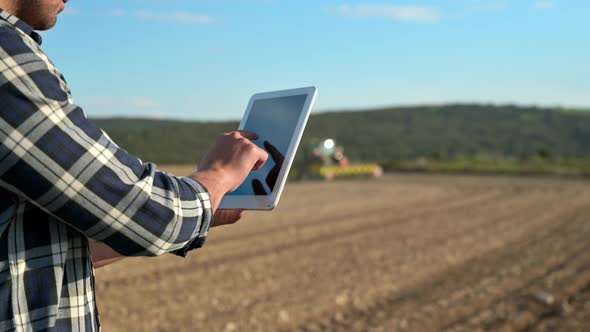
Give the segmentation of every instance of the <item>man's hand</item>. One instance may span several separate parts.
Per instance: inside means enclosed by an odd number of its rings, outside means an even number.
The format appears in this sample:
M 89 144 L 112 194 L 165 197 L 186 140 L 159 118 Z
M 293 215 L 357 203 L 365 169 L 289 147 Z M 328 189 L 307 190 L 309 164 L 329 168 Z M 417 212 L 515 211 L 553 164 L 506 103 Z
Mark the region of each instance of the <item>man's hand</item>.
M 101 242 L 95 241 L 89 238 L 89 247 L 93 262 L 94 268 L 99 268 L 103 266 L 111 264 L 120 260 L 124 258 L 123 256 L 112 249 L 105 244 Z
M 203 184 L 210 193 L 213 206 L 213 211 L 215 212 L 223 196 L 229 192 L 234 191 L 246 178 L 251 171 L 261 168 L 268 158 L 268 153 L 254 144 L 252 141 L 258 139 L 257 135 L 251 132 L 245 131 L 234 131 L 220 136 L 208 153 L 196 172 L 191 177 Z
M 211 227 L 215 227 L 219 226 L 232 224 L 236 222 L 242 218 L 244 209 L 218 209 L 215 213 Z

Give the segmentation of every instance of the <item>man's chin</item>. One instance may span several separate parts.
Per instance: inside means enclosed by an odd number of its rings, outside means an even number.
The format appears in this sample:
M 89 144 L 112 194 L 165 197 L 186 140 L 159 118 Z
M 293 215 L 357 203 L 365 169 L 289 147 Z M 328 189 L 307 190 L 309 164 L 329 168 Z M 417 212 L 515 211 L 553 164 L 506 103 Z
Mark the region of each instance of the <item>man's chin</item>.
M 32 27 L 36 30 L 40 31 L 44 31 L 48 30 L 52 28 L 56 25 L 57 21 L 57 17 L 56 15 L 53 19 L 41 22 Z

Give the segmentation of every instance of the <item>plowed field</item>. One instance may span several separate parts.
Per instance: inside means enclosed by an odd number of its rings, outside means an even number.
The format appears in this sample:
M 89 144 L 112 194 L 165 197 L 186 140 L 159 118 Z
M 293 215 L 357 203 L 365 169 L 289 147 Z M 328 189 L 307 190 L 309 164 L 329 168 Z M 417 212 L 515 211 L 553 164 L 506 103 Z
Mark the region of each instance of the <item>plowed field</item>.
M 97 270 L 97 295 L 104 331 L 448 331 L 590 331 L 590 181 L 537 178 L 423 175 L 396 175 L 377 180 L 353 180 L 334 182 L 289 183 L 278 208 L 272 212 L 251 212 L 236 225 L 212 229 L 206 247 L 182 259 L 171 256 L 129 259 Z

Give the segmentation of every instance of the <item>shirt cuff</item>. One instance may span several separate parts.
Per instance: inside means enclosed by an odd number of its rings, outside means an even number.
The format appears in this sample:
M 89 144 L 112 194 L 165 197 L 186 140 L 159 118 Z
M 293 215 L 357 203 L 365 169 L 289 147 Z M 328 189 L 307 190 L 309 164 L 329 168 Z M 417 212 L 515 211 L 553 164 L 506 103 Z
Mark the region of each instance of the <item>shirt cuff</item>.
M 212 205 L 209 192 L 201 183 L 191 178 L 185 177 L 187 178 L 182 178 L 188 185 L 194 189 L 196 197 L 201 203 L 203 211 L 202 213 L 200 226 L 196 234 L 188 243 L 185 247 L 172 252 L 174 254 L 181 257 L 186 257 L 189 252 L 204 246 L 208 232 L 213 220 Z

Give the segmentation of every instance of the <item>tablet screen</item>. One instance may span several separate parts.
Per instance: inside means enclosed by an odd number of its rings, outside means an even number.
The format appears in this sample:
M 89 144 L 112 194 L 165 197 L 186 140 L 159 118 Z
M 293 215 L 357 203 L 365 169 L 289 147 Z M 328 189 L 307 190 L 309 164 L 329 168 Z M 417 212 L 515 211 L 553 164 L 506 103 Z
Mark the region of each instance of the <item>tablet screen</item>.
M 269 159 L 261 169 L 251 172 L 242 185 L 233 192 L 227 195 L 270 195 L 273 190 L 285 156 L 289 147 L 293 135 L 296 128 L 308 95 L 297 95 L 293 96 L 256 100 L 253 104 L 243 129 L 255 133 L 259 136 L 258 140 L 252 141 L 257 145 L 265 150 L 269 153 Z

